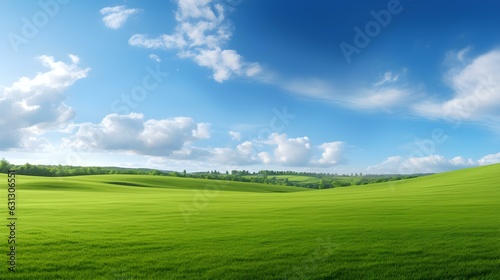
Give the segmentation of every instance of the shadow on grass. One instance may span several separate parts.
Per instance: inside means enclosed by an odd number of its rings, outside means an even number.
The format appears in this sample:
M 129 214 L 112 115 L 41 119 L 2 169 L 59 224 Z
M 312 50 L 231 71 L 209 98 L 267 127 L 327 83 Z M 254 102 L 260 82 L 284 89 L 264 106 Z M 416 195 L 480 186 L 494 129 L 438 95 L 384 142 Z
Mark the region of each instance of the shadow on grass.
M 104 182 L 107 184 L 117 185 L 124 186 L 141 187 L 152 187 L 150 186 L 129 182 L 122 182 L 116 181 L 112 181 L 110 182 Z

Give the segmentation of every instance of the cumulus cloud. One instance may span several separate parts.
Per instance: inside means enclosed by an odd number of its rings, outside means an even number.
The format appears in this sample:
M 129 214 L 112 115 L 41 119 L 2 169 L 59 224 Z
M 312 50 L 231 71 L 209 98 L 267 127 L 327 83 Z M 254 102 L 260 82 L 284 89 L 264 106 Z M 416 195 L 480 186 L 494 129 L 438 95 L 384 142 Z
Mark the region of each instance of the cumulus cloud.
M 338 165 L 346 162 L 344 157 L 345 143 L 340 141 L 324 143 L 315 147 L 307 136 L 291 138 L 284 134 L 273 133 L 266 140 L 258 139 L 248 140 L 240 142 L 241 134 L 234 131 L 227 132 L 239 143 L 226 147 L 204 147 L 200 140 L 210 138 L 210 125 L 206 123 L 197 123 L 189 117 L 180 117 L 158 120 L 146 120 L 142 114 L 132 113 L 127 115 L 112 114 L 108 115 L 98 124 L 89 123 L 73 124 L 71 129 L 67 129 L 65 133 L 73 133 L 63 140 L 62 149 L 69 150 L 75 150 L 87 153 L 94 152 L 121 152 L 179 161 L 200 161 L 210 164 L 242 166 L 253 165 L 293 166 L 302 167 L 317 167 L 324 168 Z
M 273 133 L 270 137 L 270 143 L 276 145 L 274 152 L 275 161 L 281 164 L 298 166 L 303 165 L 307 165 L 311 159 L 312 153 L 310 141 L 308 137 L 288 138 L 286 134 L 281 134 Z
M 223 82 L 234 76 L 244 76 L 253 77 L 258 75 L 263 70 L 258 63 L 253 63 L 245 62 L 241 56 L 234 50 L 224 48 L 232 34 L 230 23 L 226 20 L 224 6 L 211 0 L 177 0 L 178 7 L 176 11 L 175 16 L 177 23 L 173 34 L 164 34 L 154 37 L 143 34 L 134 34 L 129 40 L 129 45 L 154 49 L 177 49 L 179 57 L 191 59 L 200 66 L 212 69 L 214 81 Z
M 254 143 L 250 141 L 246 141 L 236 146 L 236 148 L 216 148 L 211 151 L 211 160 L 218 163 L 236 165 L 249 165 L 256 164 L 260 163 L 260 159 L 256 153 L 256 148 Z
M 11 85 L 0 87 L 0 110 L 2 114 L 0 121 L 0 149 L 6 149 L 24 146 L 29 148 L 33 146 L 27 142 L 25 146 L 22 142 L 27 140 L 31 143 L 36 142 L 33 137 L 43 134 L 45 131 L 64 128 L 75 116 L 75 111 L 70 107 L 64 103 L 66 96 L 64 92 L 67 88 L 71 86 L 77 81 L 86 77 L 91 68 L 82 69 L 78 66 L 79 58 L 75 55 L 69 55 L 71 63 L 57 61 L 51 56 L 42 55 L 37 59 L 50 70 L 38 74 L 31 78 L 27 77 L 22 77 Z
M 339 141 L 335 141 L 337 142 L 332 142 L 324 143 L 318 147 L 323 150 L 321 157 L 318 161 L 319 164 L 322 165 L 332 166 L 340 164 L 345 162 L 346 160 L 344 157 L 345 145 L 346 147 L 345 142 Z
M 390 157 L 380 164 L 368 167 L 367 171 L 374 173 L 401 174 L 429 173 L 433 173 L 446 171 L 478 165 L 473 160 L 458 156 L 451 159 L 448 159 L 440 155 L 430 155 L 423 157 L 406 157 L 396 156 Z
M 268 139 L 262 140 L 257 139 L 244 141 L 232 147 L 201 148 L 190 145 L 184 145 L 183 148 L 173 152 L 169 157 L 170 159 L 197 160 L 202 160 L 208 163 L 239 166 L 256 165 L 291 166 L 302 167 L 317 167 L 322 168 L 335 166 L 346 162 L 343 156 L 345 148 L 345 142 L 332 142 L 324 143 L 318 146 L 313 146 L 307 136 L 294 138 L 290 138 L 285 134 L 279 134 L 275 133 L 270 135 Z
M 257 140 L 245 141 L 233 148 L 228 147 L 224 148 L 216 148 L 207 150 L 210 154 L 210 159 L 219 163 L 241 165 L 251 165 L 255 164 L 309 167 L 329 167 L 345 163 L 344 153 L 346 145 L 342 141 L 324 143 L 315 147 L 307 136 L 294 138 L 290 138 L 285 134 L 272 133 L 266 140 Z
M 118 29 L 123 26 L 126 21 L 130 16 L 139 12 L 139 9 L 129 9 L 122 5 L 123 6 L 106 7 L 101 9 L 100 12 L 103 16 L 103 21 L 108 28 L 114 29 Z
M 209 124 L 205 123 L 196 123 L 193 119 L 186 117 L 177 117 L 169 119 L 156 120 L 154 119 L 145 120 L 142 114 L 131 113 L 127 115 L 109 114 L 98 124 L 85 123 L 78 125 L 78 130 L 75 135 L 65 139 L 65 145 L 76 148 L 80 150 L 119 150 L 138 154 L 156 156 L 171 156 L 175 151 L 179 155 L 191 152 L 184 150 L 186 145 L 196 140 L 210 138 Z
M 500 153 L 495 153 L 497 154 L 493 154 L 487 155 L 478 160 L 478 164 L 481 165 L 486 165 L 491 164 L 500 163 Z

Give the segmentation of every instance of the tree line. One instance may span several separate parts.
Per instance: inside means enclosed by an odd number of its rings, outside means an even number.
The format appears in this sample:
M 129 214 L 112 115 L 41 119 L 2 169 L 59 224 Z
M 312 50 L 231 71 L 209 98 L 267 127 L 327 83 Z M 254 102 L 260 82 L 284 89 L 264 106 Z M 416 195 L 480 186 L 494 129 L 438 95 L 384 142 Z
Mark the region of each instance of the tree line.
M 16 170 L 16 174 L 23 175 L 43 176 L 50 177 L 72 176 L 87 175 L 119 174 L 153 175 L 170 175 L 171 171 L 162 171 L 153 169 L 137 168 L 104 167 L 68 166 L 64 165 L 36 165 L 28 163 L 21 165 L 15 165 L 3 158 L 0 162 L 0 173 L 6 173 L 10 170 Z
M 293 186 L 316 189 L 324 189 L 385 182 L 412 178 L 428 174 L 396 175 L 364 175 L 360 173 L 345 174 L 329 173 L 298 172 L 294 171 L 282 171 L 262 170 L 258 172 L 252 172 L 245 170 L 238 170 L 226 171 L 222 173 L 216 170 L 204 172 L 187 173 L 185 169 L 181 172 L 142 168 L 96 167 L 52 165 L 35 165 L 27 163 L 22 165 L 15 165 L 3 158 L 0 162 L 0 173 L 6 173 L 10 170 L 15 169 L 18 175 L 26 175 L 56 177 L 67 176 L 118 174 L 148 175 L 157 176 L 168 176 L 194 178 L 213 180 L 220 180 L 267 184 Z M 311 178 L 304 181 L 291 180 L 286 177 L 276 177 L 279 176 L 306 176 Z
M 339 175 L 335 173 L 318 173 L 306 172 L 284 171 L 272 171 L 266 170 L 255 172 L 232 170 L 230 174 L 227 170 L 225 174 L 215 170 L 213 171 L 192 173 L 187 175 L 187 177 L 214 180 L 224 180 L 244 182 L 270 184 L 302 187 L 316 189 L 325 189 L 339 187 L 344 187 L 358 185 L 362 185 L 407 179 L 418 177 L 428 174 L 418 174 L 404 175 L 398 174 L 376 175 L 364 175 L 360 173 L 354 173 L 350 175 L 345 174 Z M 312 178 L 303 182 L 291 180 L 287 177 L 281 178 L 276 176 L 306 176 Z

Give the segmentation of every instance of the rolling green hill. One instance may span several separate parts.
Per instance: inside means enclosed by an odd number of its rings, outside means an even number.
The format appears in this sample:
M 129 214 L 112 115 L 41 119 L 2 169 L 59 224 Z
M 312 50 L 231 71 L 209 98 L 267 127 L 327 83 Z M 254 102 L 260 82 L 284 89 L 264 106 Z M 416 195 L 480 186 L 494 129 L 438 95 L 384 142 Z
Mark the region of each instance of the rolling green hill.
M 282 279 L 500 279 L 500 164 L 393 182 L 314 191 L 293 187 L 183 178 L 128 175 L 108 175 L 54 178 L 19 176 L 17 183 L 18 192 L 17 273 L 8 275 L 6 264 L 0 272 L 1 279 Z M 4 210 L 2 218 L 5 222 L 7 214 Z M 5 187 L 2 196 L 7 197 Z M 2 236 L 8 236 L 4 229 Z
M 89 176 L 59 177 L 49 177 L 21 176 L 24 188 L 36 190 L 53 189 L 65 189 L 110 192 L 123 192 L 125 187 L 132 191 L 130 187 L 152 188 L 156 189 L 199 190 L 204 190 L 206 187 L 210 189 L 216 188 L 222 191 L 255 192 L 293 192 L 310 191 L 307 189 L 285 186 L 237 182 L 229 181 L 174 177 L 139 175 L 93 175 Z

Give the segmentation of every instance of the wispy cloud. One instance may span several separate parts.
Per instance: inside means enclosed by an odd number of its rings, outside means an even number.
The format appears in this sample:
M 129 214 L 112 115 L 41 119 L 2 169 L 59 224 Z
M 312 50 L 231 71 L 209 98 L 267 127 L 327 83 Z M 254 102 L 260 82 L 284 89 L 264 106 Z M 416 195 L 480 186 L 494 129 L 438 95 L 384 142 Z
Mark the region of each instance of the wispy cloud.
M 304 98 L 330 103 L 355 110 L 374 111 L 407 110 L 417 97 L 417 94 L 408 87 L 399 83 L 401 74 L 389 71 L 384 73 L 383 78 L 367 87 L 363 87 L 348 85 L 335 85 L 333 81 L 328 81 L 316 78 L 302 79 L 296 79 L 280 82 L 280 86 L 289 92 Z
M 101 9 L 100 12 L 103 16 L 103 21 L 108 28 L 114 29 L 118 29 L 122 27 L 130 16 L 139 12 L 141 9 L 130 9 L 123 6 L 106 7 Z
M 498 120 L 498 113 L 500 110 L 500 50 L 493 50 L 474 59 L 469 63 L 457 70 L 452 71 L 446 79 L 452 89 L 454 94 L 451 99 L 443 100 L 431 100 L 421 102 L 413 106 L 413 110 L 422 117 L 437 118 L 459 122 L 463 121 L 486 122 L 494 120 Z M 465 51 L 456 53 L 457 59 L 464 60 Z
M 443 94 L 431 94 L 422 89 L 426 85 L 416 85 L 403 81 L 402 77 L 406 72 L 406 68 L 400 72 L 390 71 L 385 72 L 381 78 L 367 87 L 362 87 L 350 85 L 335 85 L 335 82 L 312 78 L 308 79 L 294 79 L 279 83 L 281 87 L 288 91 L 301 97 L 331 103 L 335 105 L 365 112 L 370 111 L 398 112 L 427 119 L 441 119 L 455 123 L 470 122 L 479 123 L 495 130 L 499 130 L 500 116 L 500 56 L 500 50 L 496 49 L 472 59 L 468 57 L 471 47 L 460 50 L 447 52 L 445 65 L 448 69 L 443 77 L 443 84 L 448 85 L 453 93 L 451 98 L 442 98 Z M 360 81 L 361 85 L 367 81 Z
M 151 54 L 150 53 L 149 58 L 159 63 L 160 61 L 161 63 L 161 58 L 157 55 L 155 54 Z
M 330 83 L 326 81 L 316 78 L 309 78 L 307 79 L 297 79 L 287 80 L 280 83 L 280 86 L 287 91 L 295 94 L 299 96 L 314 99 L 330 101 L 335 101 L 341 97 L 334 95 L 339 92 L 334 90 L 334 86 Z
M 374 87 L 378 87 L 386 84 L 391 83 L 398 81 L 399 77 L 398 73 L 393 75 L 392 72 L 389 71 L 384 74 L 383 78 L 374 84 Z
M 239 140 L 237 141 L 241 140 L 242 136 L 240 132 L 233 131 L 229 131 L 229 134 L 233 140 Z

